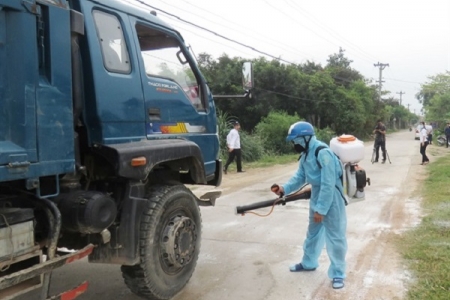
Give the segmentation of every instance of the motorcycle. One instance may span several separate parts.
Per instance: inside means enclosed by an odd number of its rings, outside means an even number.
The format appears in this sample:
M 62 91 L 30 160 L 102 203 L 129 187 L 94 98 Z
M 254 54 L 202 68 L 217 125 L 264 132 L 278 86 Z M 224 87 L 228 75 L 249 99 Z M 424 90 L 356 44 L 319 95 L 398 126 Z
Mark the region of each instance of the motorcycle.
M 446 145 L 447 141 L 447 139 L 445 135 L 439 135 L 436 139 L 439 146 L 442 146 Z M 449 140 L 448 145 L 450 145 L 450 141 Z

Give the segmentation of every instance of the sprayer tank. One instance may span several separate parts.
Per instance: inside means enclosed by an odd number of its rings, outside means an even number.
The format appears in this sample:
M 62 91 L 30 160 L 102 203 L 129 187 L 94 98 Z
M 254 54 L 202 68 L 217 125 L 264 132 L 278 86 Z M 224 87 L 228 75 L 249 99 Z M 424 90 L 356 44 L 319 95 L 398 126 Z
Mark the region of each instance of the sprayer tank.
M 338 137 L 331 139 L 330 143 L 330 147 L 334 153 L 339 156 L 340 160 L 344 163 L 356 163 L 364 159 L 364 146 L 363 142 L 352 135 L 345 135 L 345 134 Z

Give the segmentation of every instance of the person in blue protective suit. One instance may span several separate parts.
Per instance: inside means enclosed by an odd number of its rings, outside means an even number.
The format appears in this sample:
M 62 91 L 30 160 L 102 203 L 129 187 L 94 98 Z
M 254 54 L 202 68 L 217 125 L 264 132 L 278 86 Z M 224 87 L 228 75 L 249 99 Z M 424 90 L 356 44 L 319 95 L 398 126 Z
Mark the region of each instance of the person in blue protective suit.
M 318 141 L 315 136 L 314 128 L 310 123 L 301 121 L 291 125 L 286 140 L 292 142 L 295 150 L 301 154 L 298 171 L 283 185 L 279 186 L 275 193 L 287 195 L 298 190 L 303 185 L 308 182 L 311 186 L 311 193 L 309 215 L 309 224 L 306 239 L 303 246 L 304 254 L 301 262 L 290 267 L 290 271 L 294 272 L 315 270 L 318 266 L 318 260 L 324 243 L 331 263 L 327 274 L 332 280 L 332 286 L 336 289 L 343 288 L 346 275 L 346 265 L 345 258 L 347 250 L 346 229 L 347 222 L 344 195 L 342 181 L 342 167 L 338 158 L 325 143 Z M 316 158 L 315 150 L 319 147 L 326 147 L 319 151 Z

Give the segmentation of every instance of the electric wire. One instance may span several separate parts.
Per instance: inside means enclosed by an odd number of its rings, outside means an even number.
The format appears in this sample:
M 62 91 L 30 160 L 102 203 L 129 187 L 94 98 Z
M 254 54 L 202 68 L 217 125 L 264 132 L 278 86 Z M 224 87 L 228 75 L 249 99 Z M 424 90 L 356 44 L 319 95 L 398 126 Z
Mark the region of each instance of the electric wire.
M 252 31 L 252 32 L 257 34 L 255 35 L 250 35 L 250 38 L 263 42 L 269 45 L 277 47 L 281 50 L 289 52 L 292 54 L 298 55 L 300 54 L 304 56 L 312 56 L 312 55 L 304 52 L 298 51 L 298 49 L 287 44 L 281 43 L 283 42 L 275 41 L 278 43 L 273 43 L 272 40 L 268 40 L 267 38 L 261 36 L 261 34 L 247 27 L 245 27 L 246 32 Z M 190 11 L 187 11 L 178 7 L 172 5 L 162 0 L 157 0 L 167 5 L 173 7 L 180 11 L 196 16 L 202 20 L 206 20 L 211 23 L 216 24 L 228 30 L 236 32 L 242 33 L 242 27 L 238 29 L 234 29 L 224 25 L 224 24 L 213 21 L 207 18 L 203 15 L 201 16 Z M 206 12 L 211 15 L 217 16 L 219 18 L 231 24 L 235 24 L 226 19 L 221 16 L 207 10 L 203 8 L 186 1 L 183 1 L 187 4 L 194 7 L 199 10 Z M 279 46 L 281 45 L 291 48 L 289 49 L 284 48 Z
M 135 1 L 161 12 L 169 16 L 171 16 L 193 26 L 201 29 L 226 40 L 252 50 L 261 54 L 272 58 L 289 64 L 295 64 L 295 63 L 272 55 L 264 51 L 259 50 L 254 47 L 232 39 L 225 36 L 214 31 L 184 19 L 180 17 L 161 9 L 147 3 L 142 0 L 135 0 Z
M 180 28 L 184 30 L 182 31 L 189 32 L 195 35 L 211 42 L 234 50 L 243 54 L 246 54 L 247 56 L 251 56 L 250 52 L 243 51 L 242 49 L 239 49 L 227 44 L 219 42 L 220 41 L 214 40 L 203 35 L 198 34 L 198 33 L 191 30 L 184 26 L 183 25 L 184 23 L 183 22 L 173 18 L 169 17 L 172 20 L 178 23 L 177 28 Z
M 198 29 L 208 32 L 218 37 L 239 45 L 243 47 L 259 53 L 265 56 L 270 57 L 281 62 L 283 62 L 294 65 L 298 65 L 299 64 L 275 56 L 266 52 L 259 50 L 252 46 L 248 45 L 227 37 L 214 31 L 208 29 L 204 27 L 191 22 L 171 13 L 167 12 L 164 10 L 149 4 L 142 0 L 133 0 L 141 4 L 145 7 L 149 7 L 156 10 L 161 12 L 169 17 L 173 20 L 180 23 L 187 24 Z M 310 99 L 306 99 L 290 95 L 268 90 L 260 89 L 265 91 L 281 95 L 288 97 L 297 99 L 315 101 Z M 348 82 L 353 82 L 344 78 L 340 78 L 336 76 L 332 76 L 332 78 Z M 221 43 L 208 39 L 208 40 L 231 48 L 237 51 L 241 51 L 237 49 Z M 278 10 L 275 8 L 266 1 L 264 2 L 276 10 Z M 184 28 L 185 30 L 195 34 L 195 33 Z M 322 38 L 323 37 L 312 31 L 312 32 Z M 310 30 L 309 28 L 301 24 L 304 27 Z M 390 79 L 392 80 L 403 81 L 396 79 Z M 330 42 L 328 39 L 324 38 L 326 41 Z M 124 0 L 128 2 L 130 0 Z M 206 37 L 202 37 L 206 39 Z
M 357 50 L 362 54 L 364 55 L 372 61 L 374 61 L 372 60 L 379 61 L 374 56 L 368 53 L 342 36 L 337 32 L 331 28 L 323 24 L 313 15 L 303 8 L 300 7 L 295 1 L 291 0 L 285 0 L 285 2 L 289 5 L 295 10 L 302 14 L 308 18 L 333 36 L 334 35 L 338 37 L 344 41 L 345 42 L 353 46 L 355 50 Z
M 253 51 L 255 51 L 255 48 L 251 46 L 241 43 L 230 38 L 224 36 L 208 29 L 191 22 L 183 19 L 180 17 L 170 13 L 166 12 L 163 10 L 155 7 L 149 4 L 142 0 L 133 0 L 143 4 L 145 6 L 147 6 L 157 10 L 171 17 L 171 19 L 179 23 L 185 23 L 202 30 L 212 33 L 217 36 L 226 40 L 236 43 L 249 49 Z M 297 65 L 297 63 L 295 63 L 281 59 L 271 54 L 268 54 L 260 53 L 266 55 L 274 59 L 279 60 L 286 62 L 290 64 Z M 344 78 L 337 78 L 341 80 L 345 80 Z M 161 0 L 158 1 L 160 1 L 167 4 L 167 3 Z M 232 49 L 237 50 L 236 48 L 232 48 Z M 207 40 L 211 41 L 213 40 L 209 39 Z M 191 31 L 190 31 L 188 32 L 195 33 Z M 226 44 L 222 44 L 220 45 L 224 45 Z M 332 78 L 336 78 L 338 77 L 334 77 Z M 346 80 L 349 82 L 352 82 L 350 81 Z M 400 81 L 402 80 L 398 80 L 396 81 Z M 258 53 L 259 51 L 256 50 Z M 269 6 L 271 6 L 270 3 Z
M 271 4 L 266 0 L 264 0 L 264 3 L 272 8 L 290 19 L 304 28 L 308 30 L 317 36 L 329 43 L 338 47 L 341 47 L 341 45 L 337 44 L 323 36 L 304 24 L 301 23 L 295 18 L 281 10 Z M 365 57 L 364 60 L 367 60 Z

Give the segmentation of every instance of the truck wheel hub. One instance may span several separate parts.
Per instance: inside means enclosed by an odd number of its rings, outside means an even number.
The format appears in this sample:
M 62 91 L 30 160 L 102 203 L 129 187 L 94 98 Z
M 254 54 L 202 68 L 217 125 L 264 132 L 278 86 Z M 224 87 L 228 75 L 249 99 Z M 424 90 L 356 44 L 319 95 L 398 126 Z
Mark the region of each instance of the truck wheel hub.
M 185 266 L 190 263 L 194 255 L 195 245 L 197 239 L 196 226 L 195 222 L 190 218 L 183 216 L 175 216 L 170 221 L 165 228 L 163 236 L 163 258 L 167 264 L 180 268 Z

